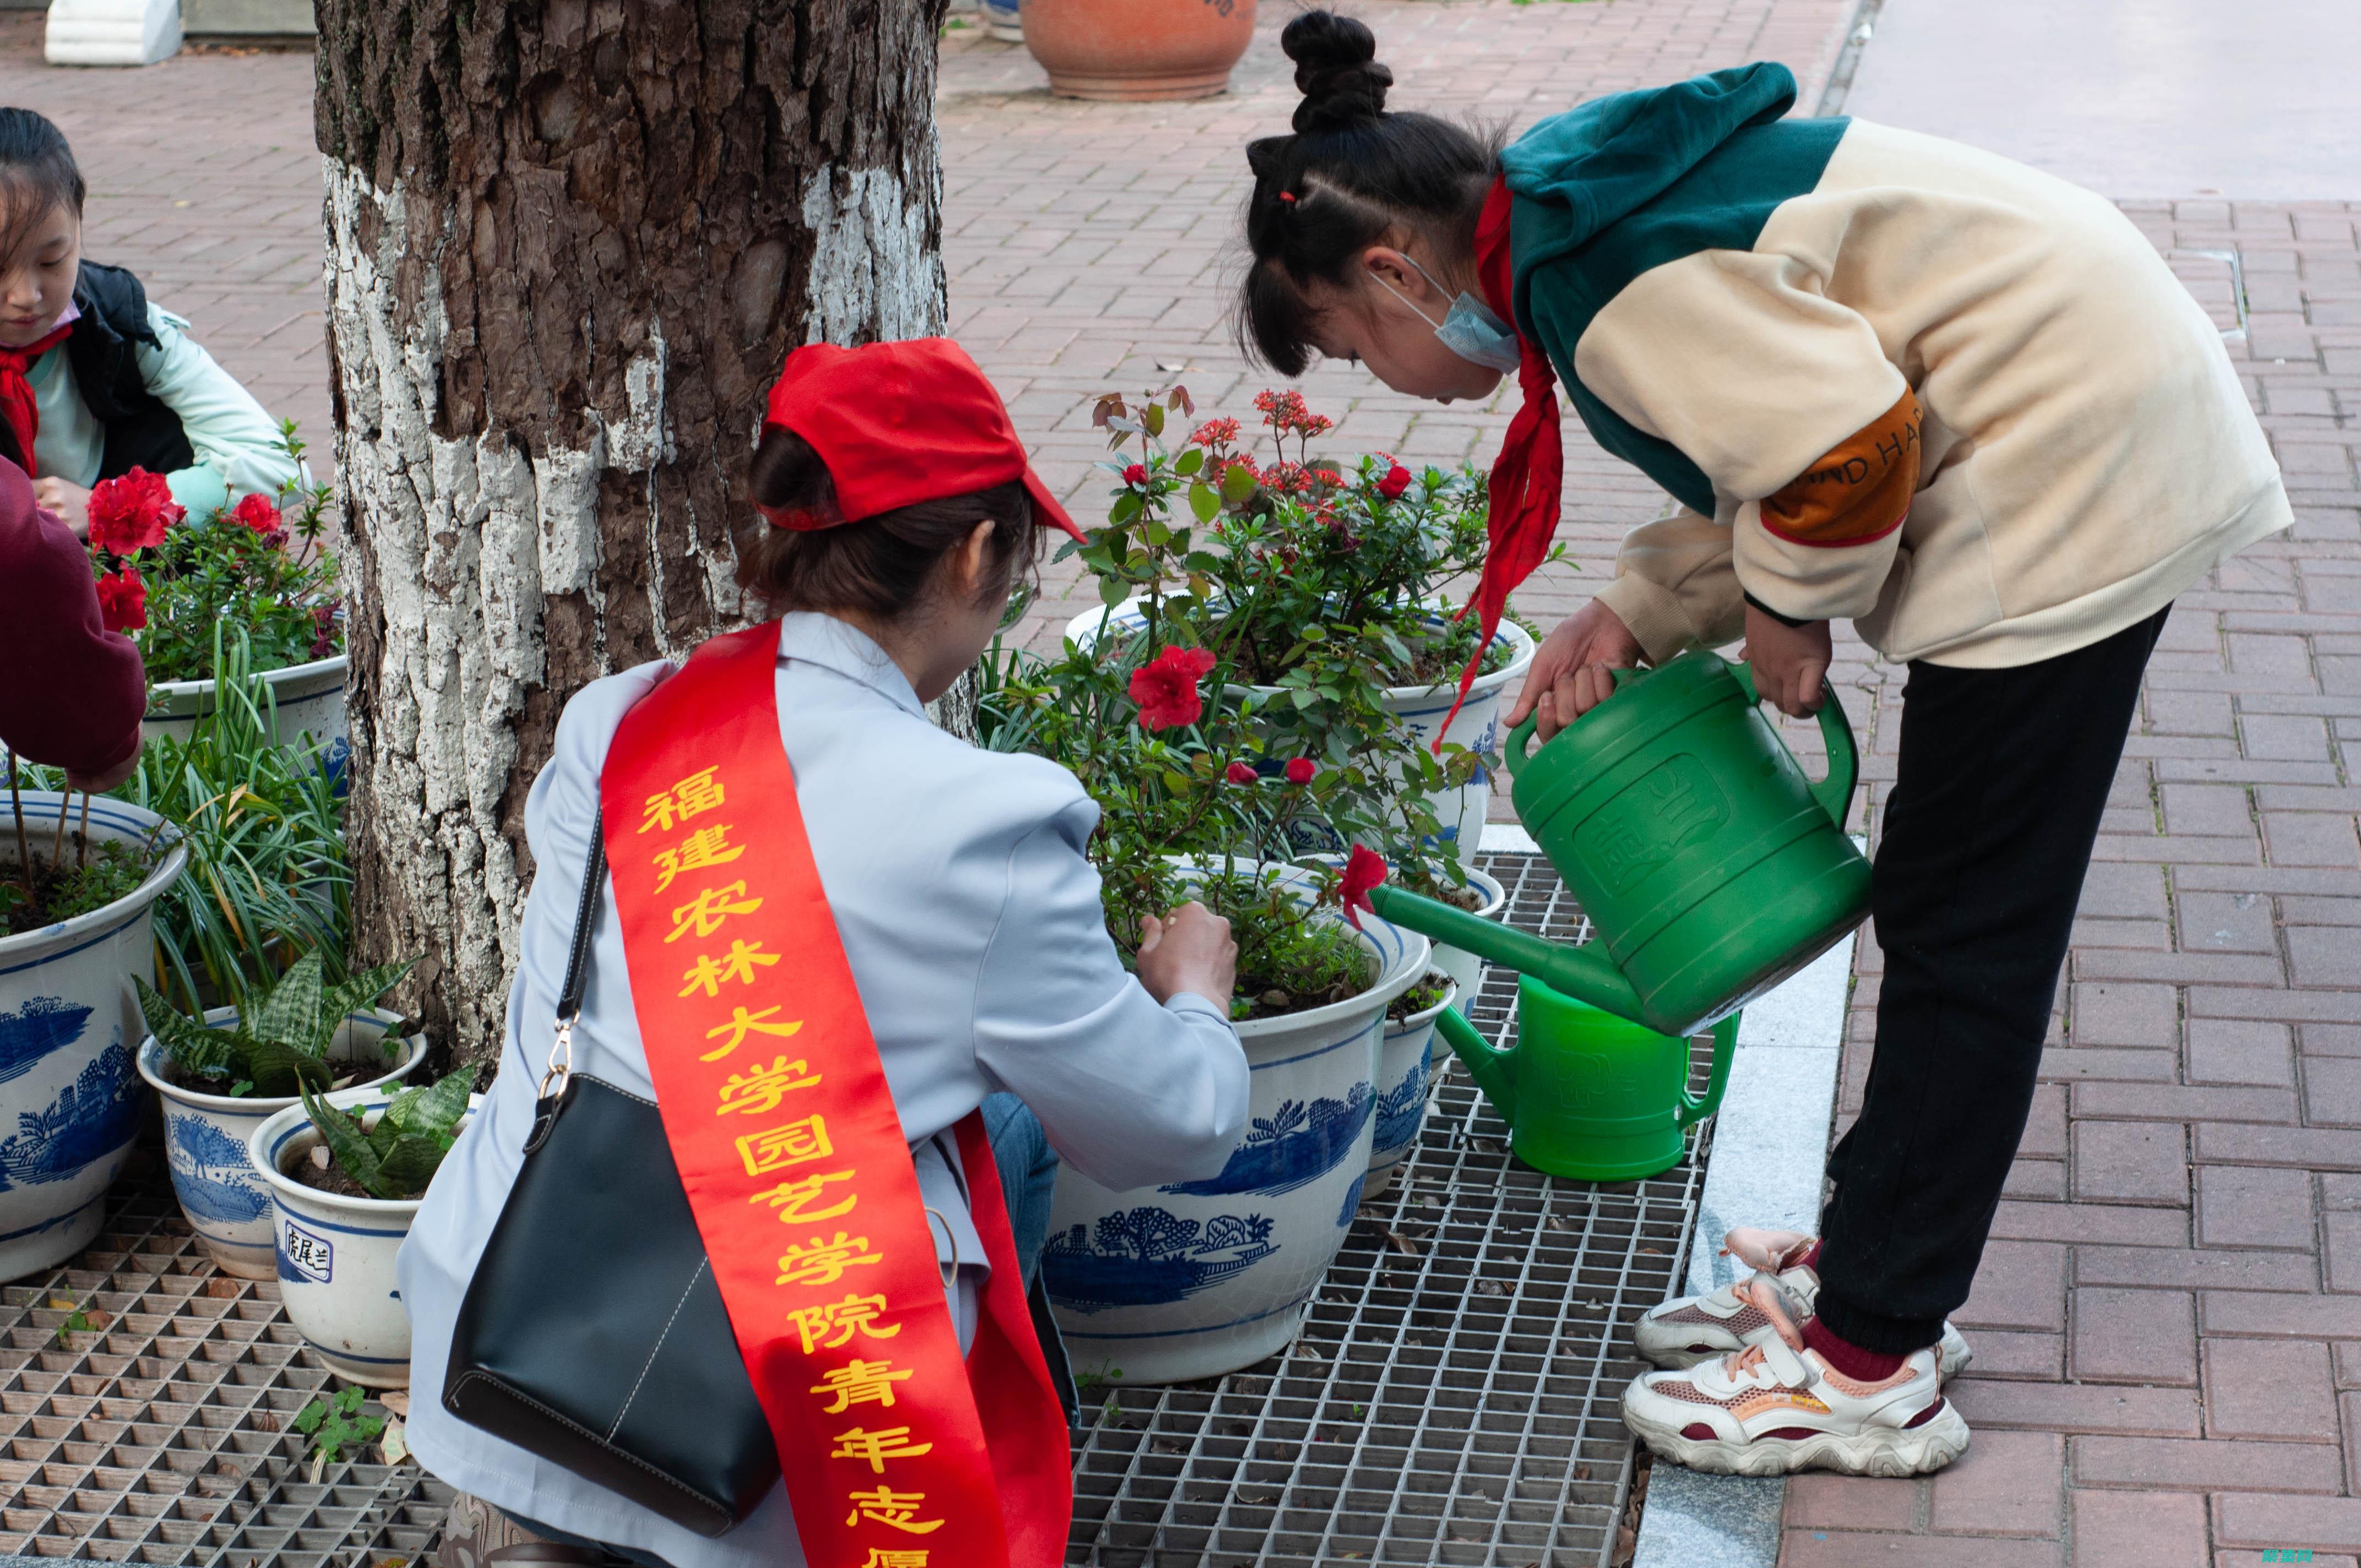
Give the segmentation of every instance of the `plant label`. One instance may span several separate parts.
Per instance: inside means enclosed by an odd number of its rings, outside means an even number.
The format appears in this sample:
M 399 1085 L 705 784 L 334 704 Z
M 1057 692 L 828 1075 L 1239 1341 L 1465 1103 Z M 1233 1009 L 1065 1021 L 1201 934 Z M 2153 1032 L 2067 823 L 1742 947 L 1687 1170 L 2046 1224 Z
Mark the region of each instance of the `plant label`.
M 283 1278 L 299 1278 L 326 1285 L 332 1280 L 334 1248 L 329 1241 L 302 1228 L 291 1221 L 285 1221 L 280 1253 L 280 1273 Z

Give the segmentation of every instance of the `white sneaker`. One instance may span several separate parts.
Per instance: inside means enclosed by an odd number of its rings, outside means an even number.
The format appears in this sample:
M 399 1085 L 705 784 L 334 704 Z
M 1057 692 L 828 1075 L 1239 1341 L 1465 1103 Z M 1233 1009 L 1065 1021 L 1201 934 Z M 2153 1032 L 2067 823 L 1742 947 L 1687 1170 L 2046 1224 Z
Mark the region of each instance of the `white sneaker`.
M 1763 1275 L 1733 1287 L 1740 1299 L 1772 1321 L 1773 1334 L 1739 1354 L 1685 1370 L 1645 1373 L 1627 1387 L 1621 1406 L 1624 1423 L 1659 1456 L 1701 1471 L 1748 1475 L 1784 1475 L 1806 1469 L 1830 1469 L 1861 1475 L 1906 1476 L 1939 1471 L 1965 1452 L 1971 1439 L 1968 1424 L 1942 1393 L 1933 1348 L 1913 1353 L 1892 1376 L 1871 1384 L 1846 1377 L 1806 1347 L 1788 1313 L 1781 1288 Z
M 1741 1281 L 1707 1294 L 1669 1300 L 1648 1311 L 1634 1326 L 1634 1344 L 1641 1356 L 1660 1367 L 1683 1370 L 1708 1359 L 1719 1359 L 1777 1338 L 1768 1316 L 1740 1295 Z M 1802 1260 L 1811 1253 L 1816 1239 L 1797 1233 L 1743 1228 L 1729 1232 L 1721 1250 L 1758 1271 L 1752 1278 L 1775 1286 L 1789 1320 L 1798 1321 L 1814 1314 L 1820 1286 L 1816 1269 Z M 1948 1382 L 1971 1364 L 1972 1351 L 1957 1328 L 1946 1321 L 1936 1352 L 1939 1377 Z

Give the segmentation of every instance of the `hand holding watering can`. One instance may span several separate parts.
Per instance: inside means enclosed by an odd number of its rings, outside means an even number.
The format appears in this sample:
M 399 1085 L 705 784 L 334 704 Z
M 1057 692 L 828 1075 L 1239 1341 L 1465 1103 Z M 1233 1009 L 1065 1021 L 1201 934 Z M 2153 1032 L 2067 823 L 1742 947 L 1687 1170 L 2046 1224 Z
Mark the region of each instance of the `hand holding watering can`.
M 1598 937 L 1581 948 L 1547 941 L 1391 887 L 1376 889 L 1371 901 L 1379 916 L 1521 972 L 1520 1058 L 1529 1043 L 1572 1038 L 1580 1017 L 1555 1005 L 1572 998 L 1679 1044 L 1675 1091 L 1686 1079 L 1686 1036 L 1717 1023 L 1715 1073 L 1707 1100 L 1688 1107 L 1676 1091 L 1662 1109 L 1678 1158 L 1678 1128 L 1711 1111 L 1726 1077 L 1737 1009 L 1824 953 L 1868 915 L 1870 865 L 1842 829 L 1859 761 L 1849 723 L 1833 699 L 1817 713 L 1829 754 L 1829 776 L 1811 784 L 1760 711 L 1749 667 L 1691 651 L 1650 672 L 1618 671 L 1616 693 L 1529 756 L 1533 718 L 1510 734 L 1506 750 L 1517 814 L 1589 916 Z M 1532 1057 L 1508 1069 L 1469 1028 L 1445 1034 L 1518 1133 L 1518 1153 L 1547 1153 L 1525 1125 L 1565 1116 L 1564 1094 L 1544 1108 L 1528 1091 L 1543 1075 L 1565 1080 Z

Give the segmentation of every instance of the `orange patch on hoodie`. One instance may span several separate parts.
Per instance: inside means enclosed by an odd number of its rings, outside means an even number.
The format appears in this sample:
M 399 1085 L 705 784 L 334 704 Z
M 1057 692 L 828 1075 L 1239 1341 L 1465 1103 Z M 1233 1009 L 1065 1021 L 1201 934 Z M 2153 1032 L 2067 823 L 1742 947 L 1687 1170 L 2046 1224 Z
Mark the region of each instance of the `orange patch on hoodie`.
M 1920 474 L 1922 411 L 1914 394 L 1906 389 L 1891 409 L 1819 459 L 1801 475 L 1761 503 L 1761 520 L 1767 532 L 1790 543 L 1817 547 L 1840 547 L 1871 543 L 1894 532 L 1905 519 Z

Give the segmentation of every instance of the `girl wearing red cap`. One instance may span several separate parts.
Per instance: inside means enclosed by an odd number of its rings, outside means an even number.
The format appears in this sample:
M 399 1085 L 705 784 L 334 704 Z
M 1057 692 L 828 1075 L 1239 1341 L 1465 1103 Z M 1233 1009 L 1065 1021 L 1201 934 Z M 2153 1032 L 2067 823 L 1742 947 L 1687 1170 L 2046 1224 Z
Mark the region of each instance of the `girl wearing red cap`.
M 400 1257 L 400 1285 L 413 1327 L 410 1444 L 421 1463 L 467 1495 L 454 1510 L 444 1561 L 471 1564 L 519 1542 L 541 1562 L 653 1562 L 684 1568 L 776 1568 L 840 1559 L 813 1533 L 850 1521 L 895 1549 L 932 1547 L 939 1563 L 994 1561 L 950 1526 L 931 1541 L 861 1521 L 886 1506 L 869 1500 L 807 1510 L 788 1497 L 801 1462 L 781 1446 L 788 1482 L 715 1539 L 599 1486 L 537 1453 L 456 1419 L 434 1398 L 445 1386 L 458 1310 L 524 1157 L 590 837 L 603 824 L 612 868 L 590 952 L 588 991 L 571 1036 L 574 1069 L 659 1102 L 683 1071 L 716 1072 L 781 1049 L 825 1083 L 855 1067 L 844 1030 L 810 1027 L 790 1042 L 717 1033 L 738 1054 L 705 1069 L 702 1039 L 642 1033 L 651 1001 L 670 1006 L 670 983 L 633 992 L 650 957 L 679 969 L 702 929 L 689 883 L 655 902 L 692 939 L 636 948 L 628 902 L 642 844 L 685 868 L 686 829 L 710 825 L 702 861 L 719 865 L 748 834 L 797 815 L 829 924 L 760 982 L 799 985 L 826 968 L 817 948 L 839 944 L 928 1215 L 884 1212 L 862 1181 L 827 1190 L 826 1224 L 763 1232 L 772 1253 L 811 1231 L 862 1242 L 830 1291 L 883 1277 L 851 1267 L 889 1248 L 881 1226 L 906 1222 L 951 1277 L 940 1294 L 965 1354 L 999 1287 L 983 1237 L 997 1227 L 970 1213 L 976 1173 L 953 1134 L 981 1107 L 1021 1266 L 1028 1276 L 1048 1226 L 1049 1176 L 1059 1157 L 1118 1189 L 1203 1176 L 1220 1168 L 1247 1106 L 1247 1066 L 1227 1019 L 1235 956 L 1225 923 L 1191 903 L 1149 931 L 1134 976 L 1104 928 L 1097 879 L 1082 851 L 1098 809 L 1066 771 L 1042 759 L 980 751 L 929 723 L 923 707 L 972 666 L 994 633 L 1013 583 L 1031 569 L 1045 526 L 1075 531 L 1029 467 L 1002 403 L 971 359 L 948 340 L 796 350 L 772 393 L 751 490 L 760 516 L 740 537 L 739 581 L 776 620 L 703 649 L 679 674 L 662 663 L 595 682 L 569 703 L 525 810 L 537 872 L 522 922 L 502 1069 L 481 1110 L 443 1166 Z M 754 649 L 785 783 L 750 794 L 725 766 L 730 809 L 637 834 L 633 799 L 618 802 L 612 778 L 643 730 L 632 727 L 720 660 Z M 722 916 L 774 897 L 794 868 L 758 850 L 716 872 L 712 948 L 741 927 L 719 926 Z M 861 1407 L 872 1432 L 905 1422 L 913 1390 L 933 1387 L 931 1373 Z M 741 1003 L 741 1029 L 779 1031 L 816 1014 L 797 994 L 767 1025 L 759 991 Z M 867 1352 L 908 1365 L 917 1320 L 883 1329 Z M 1060 1486 L 1066 1475 L 1053 1400 L 1048 1463 Z M 743 1315 L 732 1302 L 741 1343 L 768 1306 Z M 554 1334 L 569 1304 L 553 1287 Z M 741 1143 L 749 1170 L 770 1157 Z M 826 1114 L 840 1157 L 844 1123 Z
M 34 478 L 37 499 L 80 536 L 87 533 L 86 506 L 91 486 L 137 466 L 166 477 L 174 499 L 193 519 L 207 519 L 241 493 L 279 494 L 302 479 L 277 427 L 258 402 L 188 334 L 189 322 L 152 303 L 130 271 L 82 259 L 84 182 L 65 138 L 52 123 L 29 108 L 0 107 L 0 454 Z
M 1304 95 L 1290 135 L 1254 142 L 1241 336 L 1272 366 L 1296 375 L 1313 354 L 1362 361 L 1393 389 L 1445 400 L 1486 398 L 1512 372 L 1522 396 L 1491 481 L 1491 549 L 1474 606 L 1487 625 L 1548 550 L 1562 489 L 1558 388 L 1600 445 L 1656 478 L 1679 505 L 1626 537 L 1611 584 L 1546 640 L 1510 716 L 1549 736 L 1613 692 L 1611 669 L 1743 639 L 1762 693 L 1791 716 L 1817 708 L 1839 615 L 1886 658 L 1908 662 L 1896 781 L 1884 798 L 1872 905 L 1883 961 L 1874 1059 L 1859 1119 L 1832 1152 L 1819 1236 L 1740 1231 L 1730 1240 L 1753 1277 L 1650 1312 L 1635 1337 L 1660 1365 L 1626 1392 L 1625 1420 L 1658 1453 L 1704 1468 L 1764 1475 L 1818 1465 L 1887 1475 L 1941 1468 L 1967 1446 L 1968 1428 L 1939 1389 L 1968 1354 L 1945 1316 L 1966 1299 L 2027 1115 L 2077 899 L 2149 657 L 2173 599 L 2235 550 L 2290 525 L 2289 499 L 2218 334 L 2138 231 L 2108 203 L 2053 178 L 1959 145 L 1846 119 L 1794 119 L 1790 72 L 1763 63 L 1598 100 L 1541 123 L 1507 148 L 1433 116 L 1384 111 L 1390 76 L 1361 23 L 1311 11 L 1282 34 Z

